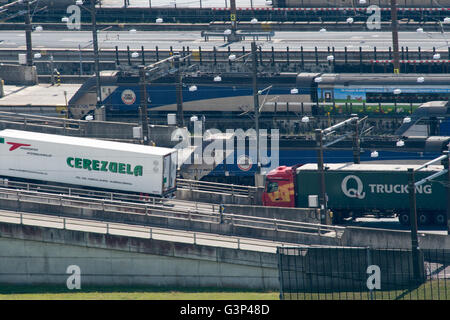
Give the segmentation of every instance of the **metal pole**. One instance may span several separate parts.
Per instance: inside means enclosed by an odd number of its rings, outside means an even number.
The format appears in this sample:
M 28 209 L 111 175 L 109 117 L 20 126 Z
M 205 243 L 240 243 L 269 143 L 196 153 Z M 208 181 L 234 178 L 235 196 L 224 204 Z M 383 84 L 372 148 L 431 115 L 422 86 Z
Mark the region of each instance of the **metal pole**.
M 83 73 L 83 68 L 82 57 L 81 46 L 79 43 L 78 48 L 79 46 L 79 52 L 80 68 L 80 77 Z
M 320 214 L 320 218 L 321 224 L 326 224 L 326 219 L 325 215 L 327 211 L 326 189 L 325 186 L 324 162 L 323 145 L 323 131 L 320 129 L 316 129 L 315 132 L 317 152 L 318 152 L 318 161 L 319 183 L 320 189 L 319 198 Z
M 100 68 L 99 64 L 98 41 L 97 35 L 96 16 L 96 7 L 95 9 L 96 0 L 91 0 L 91 7 L 90 11 L 91 15 L 92 27 L 93 45 L 94 53 L 95 71 L 96 75 L 96 83 L 97 99 L 96 108 L 98 111 L 101 107 L 102 102 L 101 91 Z
M 353 145 L 353 153 L 354 163 L 356 164 L 360 164 L 360 148 L 359 129 L 359 123 L 358 119 L 354 119 L 354 126 Z
M 55 83 L 54 78 L 54 62 L 53 55 L 50 56 L 50 60 L 51 76 L 51 81 L 52 87 Z
M 257 170 L 257 174 L 261 173 L 260 172 L 261 166 L 260 160 L 259 131 L 259 99 L 257 79 L 257 71 L 258 63 L 257 58 L 256 43 L 252 42 L 251 46 L 253 62 L 252 74 L 253 90 L 254 104 L 255 120 L 256 142 L 256 146 L 257 152 L 256 156 Z
M 176 56 L 174 59 L 177 72 L 176 76 L 177 78 L 176 85 L 176 89 L 177 111 L 177 123 L 179 127 L 184 127 L 184 119 L 183 104 L 182 83 L 182 73 L 180 69 L 181 65 L 179 56 Z
M 408 168 L 408 187 L 410 207 L 410 215 L 411 237 L 411 247 L 412 257 L 413 271 L 414 279 L 418 281 L 421 277 L 420 273 L 419 258 L 419 247 L 417 231 L 417 216 L 416 199 L 415 176 L 413 168 Z
M 396 0 L 391 0 L 391 26 L 392 30 L 393 50 L 393 55 L 394 73 L 398 74 L 399 72 L 400 74 L 400 64 L 399 49 L 398 28 L 398 24 L 397 5 Z
M 236 32 L 237 32 L 236 10 L 236 0 L 230 0 L 230 10 L 231 30 L 231 34 L 228 39 L 229 39 L 229 42 L 237 41 L 238 39 Z
M 25 0 L 26 9 L 25 20 L 26 40 L 27 60 L 27 66 L 31 66 L 33 65 L 32 46 L 32 36 L 31 38 L 32 29 L 30 13 L 30 5 L 29 0 Z
M 446 161 L 447 161 L 447 230 L 450 235 L 450 149 L 448 155 L 449 156 Z M 450 148 L 450 143 L 449 145 L 449 150 Z
M 148 123 L 147 97 L 146 82 L 146 75 L 145 66 L 139 66 L 140 89 L 140 100 L 141 116 L 141 120 L 143 139 L 143 144 L 145 145 L 149 145 L 149 139 L 148 134 L 149 136 Z

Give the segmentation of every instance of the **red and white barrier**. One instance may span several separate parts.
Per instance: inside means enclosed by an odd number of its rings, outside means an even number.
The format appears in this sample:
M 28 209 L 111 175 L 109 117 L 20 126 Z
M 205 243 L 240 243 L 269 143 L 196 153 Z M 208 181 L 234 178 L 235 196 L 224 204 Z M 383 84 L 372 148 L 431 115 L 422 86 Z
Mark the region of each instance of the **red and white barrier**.
M 404 63 L 419 64 L 424 63 L 422 64 L 437 63 L 450 63 L 450 60 L 440 59 L 438 60 L 431 59 L 427 60 L 400 60 L 400 63 Z M 385 63 L 383 64 L 389 63 L 393 63 L 393 60 L 371 60 L 371 63 Z
M 354 8 L 350 7 L 334 8 L 282 8 L 260 7 L 253 7 L 255 8 L 247 7 L 236 8 L 237 11 L 366 11 L 368 8 Z M 399 11 L 450 11 L 450 8 L 398 8 Z M 215 11 L 229 11 L 231 8 L 217 7 L 213 7 L 212 10 Z M 380 8 L 381 11 L 390 11 L 390 8 Z

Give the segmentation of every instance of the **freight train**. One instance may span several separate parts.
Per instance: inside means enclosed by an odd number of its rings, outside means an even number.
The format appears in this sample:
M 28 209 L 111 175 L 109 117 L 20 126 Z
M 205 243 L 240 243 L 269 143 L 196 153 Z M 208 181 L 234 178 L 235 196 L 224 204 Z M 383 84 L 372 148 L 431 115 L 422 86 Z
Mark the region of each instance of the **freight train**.
M 263 93 L 264 101 L 261 112 L 267 114 L 282 112 L 317 115 L 331 113 L 347 114 L 358 113 L 389 115 L 397 115 L 401 113 L 412 113 L 422 103 L 430 101 L 446 101 L 450 99 L 450 77 L 440 74 L 404 74 L 400 75 L 382 74 L 364 75 L 360 74 L 281 73 L 274 76 L 263 76 L 258 79 L 258 90 L 268 89 Z M 223 74 L 219 76 L 214 73 L 184 76 L 182 92 L 185 116 L 195 114 L 223 116 L 228 118 L 249 112 L 253 107 L 253 91 L 251 74 Z M 117 116 L 122 117 L 126 116 L 137 117 L 140 104 L 139 76 L 118 71 L 101 72 L 102 103 L 106 108 L 107 116 L 113 117 Z M 147 85 L 148 109 L 151 118 L 162 117 L 177 111 L 176 86 L 174 77 L 168 76 L 159 79 Z M 69 118 L 82 119 L 94 112 L 96 101 L 95 78 L 91 78 L 84 83 L 68 103 Z M 408 106 L 398 107 L 400 103 Z
M 410 221 L 410 214 L 408 186 L 408 168 L 418 169 L 419 165 L 377 164 L 326 164 L 324 173 L 328 208 L 331 210 L 334 223 L 338 223 L 347 217 L 358 217 L 370 214 L 381 216 L 396 214 L 403 225 L 408 225 Z M 267 176 L 265 190 L 263 196 L 263 205 L 268 206 L 312 208 L 318 208 L 320 187 L 318 165 L 309 163 L 299 166 L 286 167 L 282 166 L 270 172 Z M 441 226 L 447 224 L 447 201 L 449 193 L 447 179 L 444 175 L 416 187 L 416 197 L 418 220 L 419 225 L 433 224 Z M 434 165 L 415 172 L 416 182 L 444 169 L 444 165 Z

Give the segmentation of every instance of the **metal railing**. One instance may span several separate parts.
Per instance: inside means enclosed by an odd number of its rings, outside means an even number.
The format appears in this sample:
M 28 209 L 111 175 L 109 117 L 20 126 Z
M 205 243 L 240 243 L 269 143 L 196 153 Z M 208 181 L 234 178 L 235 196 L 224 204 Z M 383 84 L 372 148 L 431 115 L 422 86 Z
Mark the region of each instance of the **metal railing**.
M 261 247 L 268 248 L 275 253 L 277 246 L 285 244 L 271 241 L 232 236 L 217 235 L 190 231 L 184 231 L 165 229 L 147 226 L 130 225 L 117 223 L 93 221 L 57 216 L 40 215 L 20 212 L 4 212 L 0 211 L 0 221 L 25 225 L 42 226 L 52 227 L 65 230 L 87 231 L 111 235 L 130 235 L 137 237 L 151 239 L 162 240 L 168 237 L 175 239 L 179 242 L 197 244 L 214 243 L 218 246 L 239 249 L 253 247 Z
M 57 128 L 62 128 L 68 132 L 71 131 L 79 131 L 81 126 L 80 125 L 80 120 L 72 120 L 63 118 L 51 117 L 44 116 L 38 115 L 25 114 L 0 111 L 0 121 L 5 122 L 19 124 L 25 129 L 26 129 L 28 125 L 37 126 L 41 126 Z
M 257 192 L 258 188 L 253 186 L 245 186 L 241 185 L 227 184 L 211 182 L 194 180 L 184 179 L 177 179 L 177 184 L 178 188 L 201 191 L 218 193 L 222 193 L 229 194 L 233 196 L 246 196 L 251 197 Z
M 224 223 L 233 226 L 238 226 L 266 230 L 273 230 L 276 234 L 281 233 L 313 234 L 340 239 L 346 227 L 332 226 L 259 217 L 232 214 L 234 213 L 222 213 L 217 206 L 185 201 L 183 205 L 173 206 L 166 206 L 163 202 L 147 203 L 139 203 L 116 200 L 110 200 L 41 192 L 0 188 L 0 199 L 12 200 L 21 203 L 46 204 L 56 206 L 95 210 L 106 212 L 124 214 L 134 214 L 145 215 L 175 220 L 182 220 L 190 222 L 200 222 L 212 224 L 220 224 Z

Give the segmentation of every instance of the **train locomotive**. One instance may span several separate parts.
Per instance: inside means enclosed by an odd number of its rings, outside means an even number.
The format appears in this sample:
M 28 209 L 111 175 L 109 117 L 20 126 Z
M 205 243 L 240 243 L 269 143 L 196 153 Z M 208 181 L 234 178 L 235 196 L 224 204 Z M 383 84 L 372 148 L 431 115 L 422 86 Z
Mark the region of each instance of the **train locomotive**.
M 450 78 L 442 74 L 429 74 L 425 76 L 418 74 L 393 75 L 389 74 L 372 74 L 367 76 L 360 74 L 282 73 L 274 76 L 264 76 L 258 79 L 258 86 L 260 90 L 268 88 L 264 93 L 264 104 L 261 110 L 263 114 L 282 112 L 294 112 L 298 114 L 327 114 L 327 112 L 348 113 L 369 113 L 385 115 L 403 113 L 411 113 L 422 103 L 430 101 L 446 101 L 450 99 Z M 183 109 L 187 117 L 191 114 L 216 115 L 230 117 L 247 112 L 253 108 L 253 91 L 251 74 L 221 74 L 219 83 L 215 74 L 198 74 L 183 77 Z M 102 103 L 106 108 L 107 116 L 133 116 L 137 118 L 140 102 L 139 76 L 119 71 L 105 71 L 101 75 L 102 93 Z M 166 114 L 176 112 L 176 82 L 174 76 L 166 76 L 147 85 L 148 107 L 150 117 L 166 116 Z M 91 78 L 83 84 L 76 94 L 69 100 L 68 111 L 71 118 L 82 119 L 93 112 L 96 103 L 95 78 Z M 399 104 L 410 104 L 407 108 L 396 107 Z

